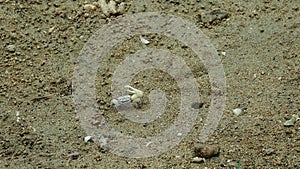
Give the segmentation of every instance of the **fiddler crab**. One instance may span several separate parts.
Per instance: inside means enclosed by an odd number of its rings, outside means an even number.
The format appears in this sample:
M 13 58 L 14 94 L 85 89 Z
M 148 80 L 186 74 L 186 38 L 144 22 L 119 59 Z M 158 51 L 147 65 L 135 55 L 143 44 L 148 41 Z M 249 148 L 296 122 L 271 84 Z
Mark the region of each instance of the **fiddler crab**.
M 118 99 L 113 99 L 111 102 L 111 104 L 117 107 L 120 105 L 122 105 L 126 104 L 139 102 L 141 97 L 143 96 L 143 91 L 136 89 L 128 85 L 127 85 L 124 87 L 128 89 L 127 91 L 132 95 L 127 95 L 116 98 Z

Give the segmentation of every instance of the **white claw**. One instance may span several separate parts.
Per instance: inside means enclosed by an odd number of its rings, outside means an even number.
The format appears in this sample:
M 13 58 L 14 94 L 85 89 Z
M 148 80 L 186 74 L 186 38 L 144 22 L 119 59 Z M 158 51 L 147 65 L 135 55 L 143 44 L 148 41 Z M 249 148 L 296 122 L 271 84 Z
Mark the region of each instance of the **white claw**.
M 134 95 L 131 96 L 131 100 L 134 101 L 137 99 L 142 97 L 143 96 L 143 92 L 140 90 L 134 88 L 128 85 L 127 85 L 124 87 L 129 89 L 127 91 L 131 93 L 132 94 Z

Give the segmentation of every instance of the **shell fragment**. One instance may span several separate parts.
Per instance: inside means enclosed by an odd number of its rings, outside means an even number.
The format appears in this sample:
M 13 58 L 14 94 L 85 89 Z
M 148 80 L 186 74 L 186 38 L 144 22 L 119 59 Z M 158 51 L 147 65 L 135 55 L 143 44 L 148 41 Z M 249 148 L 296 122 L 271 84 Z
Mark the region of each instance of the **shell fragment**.
M 140 39 L 142 43 L 146 45 L 150 43 L 150 42 L 141 36 L 140 35 Z

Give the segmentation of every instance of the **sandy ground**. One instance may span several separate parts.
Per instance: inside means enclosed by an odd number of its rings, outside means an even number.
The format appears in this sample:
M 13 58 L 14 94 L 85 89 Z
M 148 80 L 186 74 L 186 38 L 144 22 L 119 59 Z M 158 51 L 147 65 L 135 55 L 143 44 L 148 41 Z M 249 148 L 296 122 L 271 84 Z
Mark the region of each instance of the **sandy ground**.
M 84 4 L 93 4 L 93 1 L 77 2 L 69 0 L 64 2 L 56 1 L 49 2 L 37 0 L 22 3 L 13 1 L 0 0 L 0 49 L 1 54 L 0 69 L 0 168 L 167 168 L 300 168 L 300 123 L 298 119 L 290 128 L 283 125 L 294 115 L 300 115 L 300 8 L 299 0 L 285 1 L 269 1 L 197 0 L 186 1 L 180 0 L 164 0 L 156 1 L 146 0 L 124 1 L 126 8 L 111 16 L 105 16 L 99 5 L 94 9 L 84 9 Z M 208 37 L 219 53 L 225 71 L 227 86 L 227 101 L 225 111 L 217 129 L 205 144 L 220 146 L 220 154 L 197 164 L 191 161 L 195 156 L 194 145 L 198 140 L 201 126 L 209 108 L 211 87 L 208 80 L 208 74 L 201 62 L 190 49 L 175 41 L 159 35 L 144 36 L 152 42 L 148 46 L 167 49 L 184 58 L 197 78 L 203 107 L 199 109 L 199 116 L 192 130 L 181 142 L 168 152 L 154 157 L 137 159 L 117 156 L 100 147 L 97 143 L 84 142 L 85 132 L 75 111 L 72 95 L 72 79 L 75 63 L 81 50 L 89 38 L 104 25 L 114 20 L 118 17 L 140 12 L 158 12 L 158 10 L 183 18 L 196 25 Z M 165 91 L 171 101 L 166 113 L 158 120 L 145 126 L 133 124 L 115 112 L 109 104 L 112 98 L 109 94 L 110 76 L 116 66 L 128 54 L 146 46 L 139 42 L 139 37 L 134 37 L 116 47 L 105 59 L 107 63 L 98 72 L 96 80 L 97 84 L 97 100 L 104 115 L 114 126 L 117 130 L 122 130 L 125 134 L 144 137 L 158 133 L 168 127 L 176 117 L 178 109 L 178 91 L 173 79 L 163 72 L 152 71 L 137 75 L 131 85 L 143 90 L 148 94 L 151 89 L 158 87 Z M 243 113 L 236 117 L 232 111 L 236 108 L 248 108 Z M 212 13 L 215 9 L 219 9 L 218 16 Z M 79 156 L 67 156 L 77 152 Z

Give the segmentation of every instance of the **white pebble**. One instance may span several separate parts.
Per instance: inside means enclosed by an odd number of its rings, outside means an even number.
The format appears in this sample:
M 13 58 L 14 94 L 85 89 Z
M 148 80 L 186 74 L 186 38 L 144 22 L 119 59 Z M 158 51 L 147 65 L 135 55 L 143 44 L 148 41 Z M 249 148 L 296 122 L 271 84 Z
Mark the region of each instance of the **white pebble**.
M 287 120 L 284 124 L 285 127 L 289 127 L 294 126 L 295 122 L 300 119 L 298 115 L 294 114 L 293 114 L 291 119 Z
M 56 28 L 56 26 L 54 26 L 50 28 L 49 27 L 48 32 L 49 34 L 53 33 Z
M 154 143 L 152 142 L 151 141 L 147 143 L 146 146 L 147 148 L 150 144 Z
M 192 159 L 192 162 L 197 163 L 205 162 L 205 158 L 195 157 Z
M 86 10 L 90 10 L 91 11 L 96 9 L 98 7 L 92 4 L 87 4 L 82 7 Z
M 294 126 L 294 122 L 295 123 L 293 119 L 289 119 L 291 120 L 286 120 L 288 121 L 284 122 L 284 126 L 287 127 L 289 127 Z
M 85 142 L 92 141 L 92 136 L 86 136 L 84 139 Z
M 150 42 L 141 36 L 140 35 L 140 39 L 142 43 L 146 45 L 150 43 Z
M 7 48 L 8 51 L 11 52 L 15 52 L 15 45 L 8 45 Z
M 16 114 L 17 120 L 15 121 L 20 122 L 20 118 L 19 115 L 20 117 L 20 112 L 18 111 L 16 111 Z
M 233 113 L 237 116 L 238 116 L 244 111 L 240 108 L 237 108 L 233 110 Z

